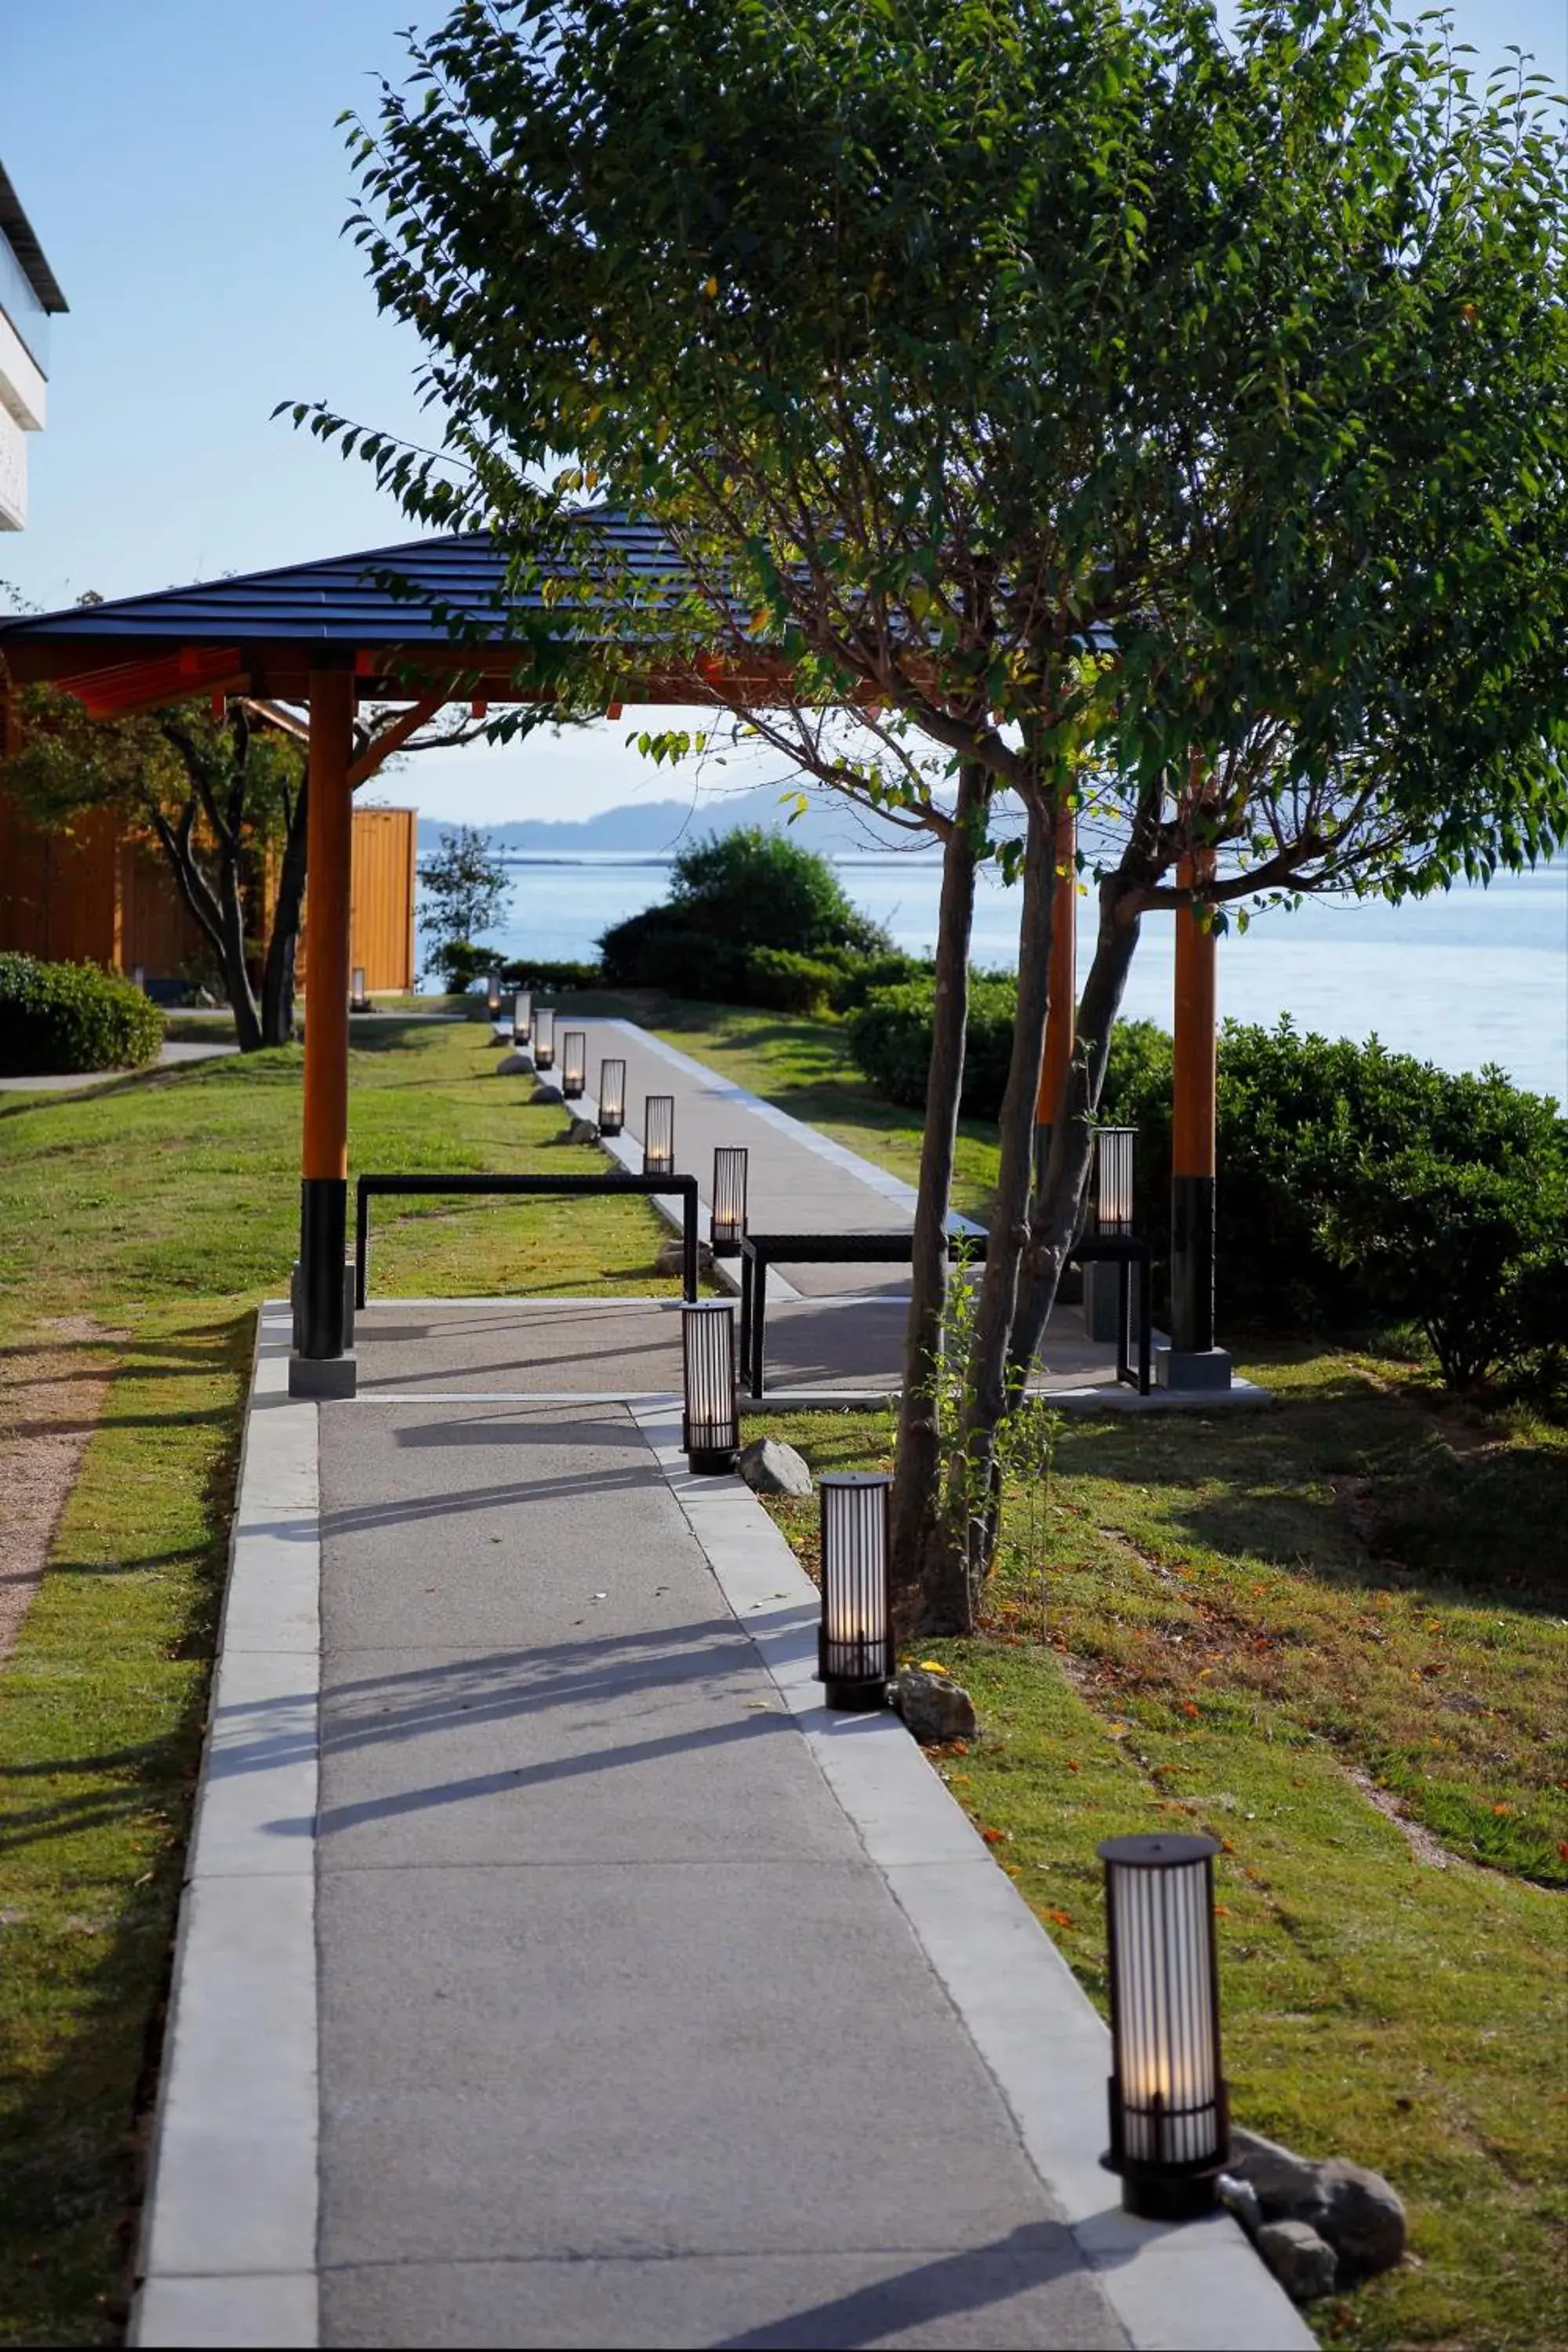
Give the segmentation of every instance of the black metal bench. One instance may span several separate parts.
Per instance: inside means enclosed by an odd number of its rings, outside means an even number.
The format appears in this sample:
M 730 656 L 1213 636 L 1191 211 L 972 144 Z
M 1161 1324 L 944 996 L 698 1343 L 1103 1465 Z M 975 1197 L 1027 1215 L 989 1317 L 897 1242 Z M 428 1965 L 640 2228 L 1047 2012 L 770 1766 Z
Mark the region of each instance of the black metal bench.
M 867 1234 L 748 1234 L 741 1243 L 740 1375 L 753 1400 L 764 1394 L 764 1355 L 767 1271 L 775 1264 L 911 1264 L 914 1238 L 908 1233 Z M 1119 1265 L 1117 1380 L 1147 1395 L 1151 1385 L 1152 1338 L 1148 1244 L 1132 1237 L 1090 1235 L 1069 1251 L 1069 1262 L 1107 1261 Z M 987 1250 L 984 1234 L 948 1234 L 949 1255 L 983 1262 Z M 1133 1266 L 1141 1267 L 1138 1358 L 1134 1367 L 1131 1348 L 1131 1275 Z
M 359 1307 L 367 1304 L 369 1202 L 373 1195 L 521 1195 L 525 1196 L 674 1195 L 682 1204 L 683 1296 L 688 1304 L 698 1300 L 698 1241 L 699 1188 L 697 1177 L 688 1173 L 656 1175 L 608 1171 L 603 1174 L 541 1175 L 363 1174 L 357 1181 L 355 1237 L 355 1296 Z

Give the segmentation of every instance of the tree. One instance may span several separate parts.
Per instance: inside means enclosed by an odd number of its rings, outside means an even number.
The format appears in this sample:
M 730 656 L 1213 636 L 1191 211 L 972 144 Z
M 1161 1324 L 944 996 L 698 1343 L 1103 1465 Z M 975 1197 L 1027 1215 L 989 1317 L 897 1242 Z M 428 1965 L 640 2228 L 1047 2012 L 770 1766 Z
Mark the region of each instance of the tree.
M 1477 98 L 1429 30 L 1403 31 L 1371 0 L 1257 0 L 1229 37 L 1194 0 L 915 0 L 881 11 L 847 0 L 670 8 L 657 0 L 501 0 L 461 8 L 416 55 L 415 96 L 385 89 L 378 122 L 354 133 L 366 203 L 354 223 L 380 299 L 423 337 L 426 391 L 448 419 L 440 453 L 416 452 L 322 409 L 296 415 L 365 457 L 417 517 L 498 526 L 531 587 L 574 564 L 595 609 L 578 634 L 580 693 L 605 696 L 605 611 L 702 699 L 716 654 L 763 698 L 747 721 L 822 782 L 944 839 L 943 934 L 895 1496 L 895 1553 L 906 1621 L 967 1624 L 994 1525 L 994 1451 L 1026 1263 L 1039 1291 L 1043 1237 L 1029 1225 L 1030 1133 L 1046 1014 L 1055 833 L 1064 805 L 1098 797 L 1121 828 L 1114 920 L 1133 938 L 1140 908 L 1250 887 L 1298 890 L 1337 870 L 1358 824 L 1372 848 L 1362 873 L 1411 887 L 1425 856 L 1528 856 L 1560 823 L 1562 741 L 1541 719 L 1563 545 L 1563 142 L 1530 92 Z M 942 1494 L 931 1365 L 962 1057 L 963 957 L 975 861 L 1000 855 L 1022 883 L 1019 1013 L 1001 1122 L 1001 1174 L 967 1379 L 966 1422 Z M 672 562 L 631 562 L 567 514 L 588 493 L 658 523 Z M 1232 856 L 1222 884 L 1173 871 L 1193 848 Z M 997 843 L 990 820 L 1005 797 L 1022 814 L 1022 842 Z M 1461 679 L 1479 689 L 1473 726 L 1449 702 Z
M 488 952 L 479 935 L 500 918 L 510 896 L 511 881 L 505 863 L 492 852 L 490 834 L 483 829 L 465 824 L 441 831 L 438 850 L 419 864 L 418 877 L 426 895 L 420 925 L 431 946 L 427 966 L 442 970 L 456 987 L 456 972 L 467 973 L 475 958 Z
M 37 686 L 21 696 L 22 746 L 0 765 L 0 779 L 33 823 L 63 830 L 87 810 L 108 809 L 154 840 L 221 975 L 242 1052 L 288 1043 L 293 1034 L 296 960 L 307 877 L 309 730 L 306 716 L 283 705 L 233 696 L 216 713 L 204 702 L 189 701 L 114 720 L 89 719 L 79 701 L 64 691 Z M 370 772 L 385 748 L 409 751 L 462 744 L 479 730 L 461 726 L 407 733 L 397 711 L 369 712 L 355 721 L 353 761 Z

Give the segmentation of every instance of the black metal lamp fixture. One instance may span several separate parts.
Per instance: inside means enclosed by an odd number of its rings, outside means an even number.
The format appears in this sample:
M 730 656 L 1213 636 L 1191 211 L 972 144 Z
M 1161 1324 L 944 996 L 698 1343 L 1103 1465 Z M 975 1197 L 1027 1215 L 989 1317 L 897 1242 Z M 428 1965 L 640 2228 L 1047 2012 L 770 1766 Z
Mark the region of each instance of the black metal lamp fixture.
M 530 1045 L 532 1031 L 533 1013 L 531 991 L 523 990 L 514 993 L 513 1018 L 513 1047 L 520 1049 Z
M 710 1244 L 715 1256 L 732 1256 L 738 1255 L 746 1234 L 748 1160 L 746 1147 L 719 1147 L 715 1149 L 711 1202 Z
M 1135 1128 L 1109 1126 L 1096 1129 L 1097 1227 L 1102 1234 L 1131 1234 L 1132 1230 Z
M 728 1301 L 707 1301 L 682 1306 L 684 1403 L 682 1444 L 693 1475 L 726 1475 L 733 1470 L 740 1443 L 737 1399 L 734 1314 Z
M 350 1011 L 362 1013 L 368 1009 L 365 984 L 365 968 L 353 966 L 351 981 Z
M 599 1128 L 602 1135 L 616 1136 L 621 1133 L 624 1126 L 626 1064 L 621 1057 L 602 1059 L 598 1091 Z
M 587 1041 L 586 1033 L 580 1030 L 568 1030 L 563 1033 L 563 1047 L 561 1089 L 563 1099 L 578 1099 L 584 1094 Z
M 1105 1866 L 1113 2069 L 1109 2088 L 1110 2146 L 1103 2162 L 1121 2176 L 1123 2210 L 1147 2220 L 1180 2221 L 1202 2216 L 1216 2202 L 1215 2181 L 1229 2154 L 1228 2093 L 1221 2072 L 1217 1960 L 1214 1911 L 1213 1861 L 1218 1844 L 1206 1836 L 1155 1833 L 1110 1839 L 1096 1849 Z
M 674 1097 L 667 1095 L 647 1097 L 645 1102 L 643 1173 L 647 1175 L 663 1175 L 675 1173 L 674 1136 Z
M 818 1641 L 819 1670 L 828 1707 L 866 1712 L 885 1706 L 893 1664 L 889 1584 L 890 1479 L 879 1474 L 826 1474 L 819 1480 L 821 1525 L 821 1614 Z
M 534 1012 L 533 1027 L 532 1057 L 537 1070 L 545 1071 L 553 1068 L 555 1055 L 555 1013 L 552 1007 L 539 1006 Z
M 492 1021 L 499 1019 L 500 1005 L 500 976 L 499 971 L 491 971 L 487 977 L 487 1013 Z

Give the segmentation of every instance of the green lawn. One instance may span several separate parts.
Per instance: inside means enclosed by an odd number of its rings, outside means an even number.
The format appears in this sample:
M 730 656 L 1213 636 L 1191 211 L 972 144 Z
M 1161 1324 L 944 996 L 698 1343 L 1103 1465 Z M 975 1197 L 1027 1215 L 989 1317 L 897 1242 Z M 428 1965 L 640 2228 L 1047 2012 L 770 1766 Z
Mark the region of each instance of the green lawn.
M 1104 2003 L 1104 1917 L 1094 1845 L 1104 1836 L 1180 1819 L 1222 1840 L 1219 1893 L 1226 2059 L 1237 2119 L 1313 2154 L 1342 2153 L 1387 2172 L 1412 2207 L 1415 2263 L 1311 2314 L 1327 2343 L 1517 2352 L 1568 2340 L 1563 2261 L 1568 1853 L 1563 1696 L 1568 1685 L 1568 1445 L 1550 1433 L 1509 1433 L 1457 1454 L 1419 1394 L 1402 1391 L 1384 1365 L 1282 1354 L 1247 1367 L 1284 1400 L 1279 1412 L 1212 1418 L 1110 1415 L 1065 1423 L 1051 1479 L 1010 1498 L 1003 1557 L 982 1636 L 921 1652 L 948 1662 L 975 1696 L 984 1737 L 940 1768 L 1096 2000 Z M 888 1465 L 890 1425 L 874 1417 L 817 1416 L 765 1424 L 822 1468 Z M 815 1505 L 772 1505 L 808 1566 L 815 1566 Z M 1372 1794 L 1436 1841 L 1426 1863 Z
M 114 1081 L 85 1097 L 0 1097 L 0 1346 L 14 1363 L 58 1340 L 52 1320 L 89 1314 L 123 1340 L 77 1344 L 114 1365 L 104 1419 L 89 1443 L 43 1584 L 0 1681 L 0 2343 L 61 2346 L 113 2340 L 121 2320 L 130 2229 L 203 1721 L 257 1300 L 286 1290 L 297 1225 L 300 1051 L 289 1049 Z M 391 1171 L 586 1169 L 594 1156 L 561 1144 L 561 1109 L 529 1106 L 527 1083 L 498 1079 L 483 1029 L 402 1024 L 384 1017 L 354 1026 L 352 1116 L 356 1165 Z M 663 1227 L 643 1202 L 584 1202 L 565 1222 L 552 1202 L 381 1204 L 373 1264 L 380 1293 L 671 1291 L 648 1271 Z

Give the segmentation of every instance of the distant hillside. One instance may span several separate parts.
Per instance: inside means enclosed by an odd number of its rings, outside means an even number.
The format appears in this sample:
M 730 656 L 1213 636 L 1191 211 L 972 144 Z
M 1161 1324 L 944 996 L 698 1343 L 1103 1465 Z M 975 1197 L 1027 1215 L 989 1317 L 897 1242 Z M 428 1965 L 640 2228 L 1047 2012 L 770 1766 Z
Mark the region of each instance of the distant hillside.
M 791 824 L 776 787 L 765 786 L 731 796 L 663 801 L 623 805 L 583 821 L 524 820 L 488 827 L 494 848 L 502 854 L 570 857 L 591 854 L 668 856 L 700 835 L 752 824 L 788 833 L 804 845 L 828 856 L 905 848 L 910 835 L 860 816 L 847 805 L 837 806 L 823 794 L 814 798 L 805 814 Z M 439 820 L 421 819 L 417 829 L 420 851 L 435 850 L 444 827 Z

